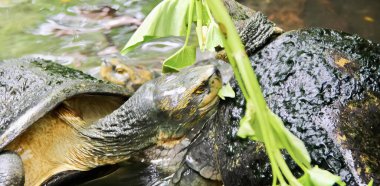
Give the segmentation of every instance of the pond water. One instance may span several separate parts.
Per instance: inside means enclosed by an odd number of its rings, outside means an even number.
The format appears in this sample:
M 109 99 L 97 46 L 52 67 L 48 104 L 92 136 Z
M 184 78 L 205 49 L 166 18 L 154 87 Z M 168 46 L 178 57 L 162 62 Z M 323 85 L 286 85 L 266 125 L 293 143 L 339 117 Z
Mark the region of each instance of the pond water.
M 61 63 L 84 71 L 98 77 L 99 66 L 102 60 L 110 55 L 117 55 L 119 51 L 124 45 L 146 15 L 160 0 L 95 0 L 91 1 L 79 0 L 0 0 L 0 60 L 28 56 L 38 56 L 54 60 Z M 380 0 L 365 0 L 361 1 L 355 0 L 240 0 L 245 4 L 257 10 L 261 10 L 271 19 L 284 29 L 289 30 L 298 28 L 315 26 L 332 28 L 358 34 L 380 43 L 380 36 L 377 32 L 380 28 L 380 11 Z M 86 185 L 123 185 L 128 184 L 137 185 L 154 184 L 158 177 L 167 177 L 157 172 L 155 168 L 146 164 L 122 164 L 122 168 L 107 178 L 90 182 Z M 171 38 L 167 40 L 160 40 L 149 43 L 139 48 L 137 52 L 122 58 L 128 63 L 148 63 L 161 61 L 164 57 L 169 55 L 179 47 L 183 41 L 179 38 Z
M 160 0 L 149 1 L 139 0 L 96 0 L 92 1 L 50 0 L 0 0 L 0 52 L 0 60 L 28 56 L 37 56 L 52 59 L 65 65 L 80 69 L 96 75 L 96 71 L 103 58 L 109 55 L 116 54 L 122 48 L 139 25 L 145 16 Z

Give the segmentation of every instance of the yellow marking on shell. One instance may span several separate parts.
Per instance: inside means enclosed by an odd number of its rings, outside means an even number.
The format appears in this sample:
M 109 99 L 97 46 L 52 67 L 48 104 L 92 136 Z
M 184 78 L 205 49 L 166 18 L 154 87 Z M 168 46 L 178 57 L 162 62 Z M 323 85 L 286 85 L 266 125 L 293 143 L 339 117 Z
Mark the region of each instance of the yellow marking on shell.
M 345 142 L 347 139 L 345 135 L 342 135 L 338 134 L 337 137 L 337 141 L 340 143 Z
M 335 64 L 339 65 L 338 66 L 343 68 L 346 64 L 350 63 L 352 61 L 347 60 L 349 59 L 343 58 L 342 57 L 340 58 L 336 60 L 335 59 Z
M 375 20 L 373 17 L 368 16 L 364 16 L 363 19 L 368 22 L 372 23 L 376 21 Z
M 372 172 L 371 168 L 367 165 L 368 161 L 369 163 L 370 161 L 369 157 L 364 154 L 360 154 L 362 155 L 359 155 L 360 162 L 361 162 L 361 167 L 360 164 L 359 165 L 360 167 L 357 168 L 357 170 L 359 174 L 364 170 L 365 175 L 366 174 L 368 174 L 372 173 Z

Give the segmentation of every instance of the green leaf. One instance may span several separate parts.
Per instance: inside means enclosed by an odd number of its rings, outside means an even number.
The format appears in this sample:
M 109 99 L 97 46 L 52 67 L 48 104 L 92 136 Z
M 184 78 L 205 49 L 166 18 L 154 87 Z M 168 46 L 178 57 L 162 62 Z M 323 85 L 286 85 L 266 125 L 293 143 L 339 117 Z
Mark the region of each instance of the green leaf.
M 223 36 L 218 25 L 214 22 L 211 22 L 209 26 L 208 27 L 207 33 L 206 40 L 205 48 L 210 51 L 215 51 L 215 47 L 219 46 L 223 47 L 223 42 L 222 38 Z
M 302 177 L 298 179 L 301 184 L 308 186 L 331 186 L 335 184 L 336 183 L 342 186 L 346 184 L 340 180 L 342 179 L 338 176 L 334 175 L 328 171 L 318 168 L 318 166 L 315 166 L 314 168 L 307 170 L 307 171 Z
M 240 126 L 238 131 L 237 134 L 239 137 L 244 138 L 250 137 L 251 138 L 256 135 L 256 131 L 253 128 L 251 124 L 253 121 L 253 117 L 252 119 L 253 114 L 245 114 L 243 118 L 240 121 Z
M 146 42 L 148 42 L 154 39 L 158 38 L 160 37 L 150 36 L 143 36 L 143 40 L 132 45 L 127 48 L 124 48 L 121 52 L 122 54 L 126 54 L 132 51 L 137 47 Z
M 235 98 L 235 93 L 230 84 L 228 83 L 225 85 L 219 90 L 218 95 L 222 100 L 225 100 L 225 97 L 234 98 Z
M 271 143 L 276 145 L 279 148 L 286 149 L 287 151 L 293 158 L 301 167 L 306 169 L 310 167 L 310 162 L 311 160 L 308 152 L 303 142 L 291 133 L 284 125 L 280 118 L 268 109 L 267 110 L 271 113 L 267 114 L 271 127 L 269 126 L 270 132 L 273 136 L 272 140 L 275 140 Z M 249 137 L 253 140 L 257 140 L 263 142 L 264 142 L 263 135 L 258 128 L 259 124 L 255 121 L 253 119 L 250 115 L 254 115 L 248 110 L 253 110 L 247 107 L 245 116 L 243 118 L 240 123 L 240 127 L 238 131 L 238 137 Z
M 276 144 L 281 148 L 285 148 L 287 151 L 292 157 L 300 166 L 305 166 L 302 168 L 309 168 L 310 166 L 310 162 L 311 160 L 308 152 L 303 142 L 288 130 L 284 125 L 282 121 L 277 115 L 272 112 L 268 115 L 273 131 L 272 131 L 276 140 Z
M 182 48 L 170 57 L 164 61 L 163 66 L 163 73 L 176 72 L 183 68 L 184 68 L 191 65 L 195 62 L 196 56 L 196 47 L 194 46 L 185 46 Z
M 240 126 L 238 131 L 237 134 L 239 137 L 246 138 L 248 137 L 253 140 L 263 141 L 262 136 L 258 127 L 259 127 L 255 119 L 255 113 L 253 105 L 252 106 L 251 102 L 247 101 L 246 110 L 246 112 L 244 116 L 240 121 Z
M 196 31 L 200 49 L 203 52 L 206 47 L 207 39 L 209 35 L 208 32 L 210 27 L 209 27 L 212 22 L 213 19 L 211 18 L 212 16 L 209 9 L 207 5 L 204 1 L 200 0 L 196 0 L 196 18 L 193 19 L 196 20 L 197 24 Z
M 146 38 L 153 38 L 173 36 L 185 36 L 187 32 L 187 21 L 188 11 L 190 4 L 191 0 L 164 0 L 152 10 L 150 14 L 146 18 L 142 24 L 133 35 L 120 53 L 126 54 L 132 50 L 141 43 L 146 41 Z
M 373 186 L 373 181 L 374 183 L 373 177 L 368 184 L 367 186 Z

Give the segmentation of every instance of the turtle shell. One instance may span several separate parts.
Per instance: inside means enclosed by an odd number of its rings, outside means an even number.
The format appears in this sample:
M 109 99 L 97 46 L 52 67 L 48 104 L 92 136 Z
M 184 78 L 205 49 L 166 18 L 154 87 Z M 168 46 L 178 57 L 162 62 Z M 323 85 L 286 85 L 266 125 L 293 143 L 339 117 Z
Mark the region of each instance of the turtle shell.
M 248 8 L 235 1 L 228 0 L 224 0 L 224 5 L 226 6 L 229 13 L 234 22 L 236 28 L 240 35 L 240 37 L 245 47 L 246 52 L 250 55 L 266 44 L 269 40 L 274 38 L 283 32 L 282 28 L 277 27 L 276 24 L 271 21 L 262 13 Z
M 380 45 L 353 35 L 327 29 L 313 28 L 287 32 L 265 46 L 260 50 L 250 57 L 252 63 L 269 107 L 282 118 L 287 128 L 304 142 L 311 156 L 311 163 L 342 177 L 343 181 L 350 185 L 367 184 L 373 177 L 375 185 L 380 183 L 379 148 L 380 134 Z M 271 168 L 262 143 L 239 139 L 236 133 L 239 126 L 239 121 L 244 114 L 245 102 L 241 92 L 233 82 L 237 98 L 221 103 L 214 122 L 218 162 L 222 165 L 221 172 L 224 185 L 272 185 Z M 304 172 L 285 154 L 286 161 L 295 176 L 300 177 Z
M 50 61 L 36 58 L 22 58 L 0 62 L 0 150 L 2 149 L 36 121 L 60 103 L 65 100 L 76 95 L 85 94 L 129 96 L 130 94 L 121 87 L 106 83 L 95 78 L 80 71 L 69 68 Z
M 250 56 L 251 61 L 261 85 L 264 96 L 271 110 L 281 117 L 286 127 L 304 142 L 311 157 L 311 163 L 340 176 L 347 185 L 364 185 L 373 179 L 376 186 L 380 183 L 380 80 L 380 45 L 364 39 L 358 36 L 326 29 L 313 28 L 286 32 Z M 202 168 L 209 175 L 213 174 L 218 169 L 224 185 L 272 185 L 272 172 L 268 157 L 265 152 L 265 147 L 262 143 L 238 137 L 237 132 L 246 107 L 244 98 L 235 80 L 231 80 L 231 85 L 237 94 L 235 98 L 221 101 L 214 118 L 208 120 L 202 132 L 191 145 L 186 153 L 185 166 L 176 173 L 173 181 L 189 185 L 187 175 L 192 176 L 189 172 L 196 172 L 203 177 Z M 301 177 L 304 173 L 285 152 L 284 157 L 292 172 L 297 177 Z

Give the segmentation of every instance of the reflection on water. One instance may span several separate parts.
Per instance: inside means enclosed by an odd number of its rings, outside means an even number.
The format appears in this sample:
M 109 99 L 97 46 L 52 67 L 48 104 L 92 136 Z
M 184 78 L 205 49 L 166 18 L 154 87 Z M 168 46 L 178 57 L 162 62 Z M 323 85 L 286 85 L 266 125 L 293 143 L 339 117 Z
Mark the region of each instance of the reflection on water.
M 237 0 L 242 3 L 249 6 L 254 9 L 264 12 L 270 19 L 286 30 L 290 30 L 305 27 L 319 27 L 330 28 L 344 31 L 350 33 L 356 33 L 363 37 L 370 39 L 377 42 L 380 42 L 380 34 L 378 34 L 380 27 L 380 0 Z

